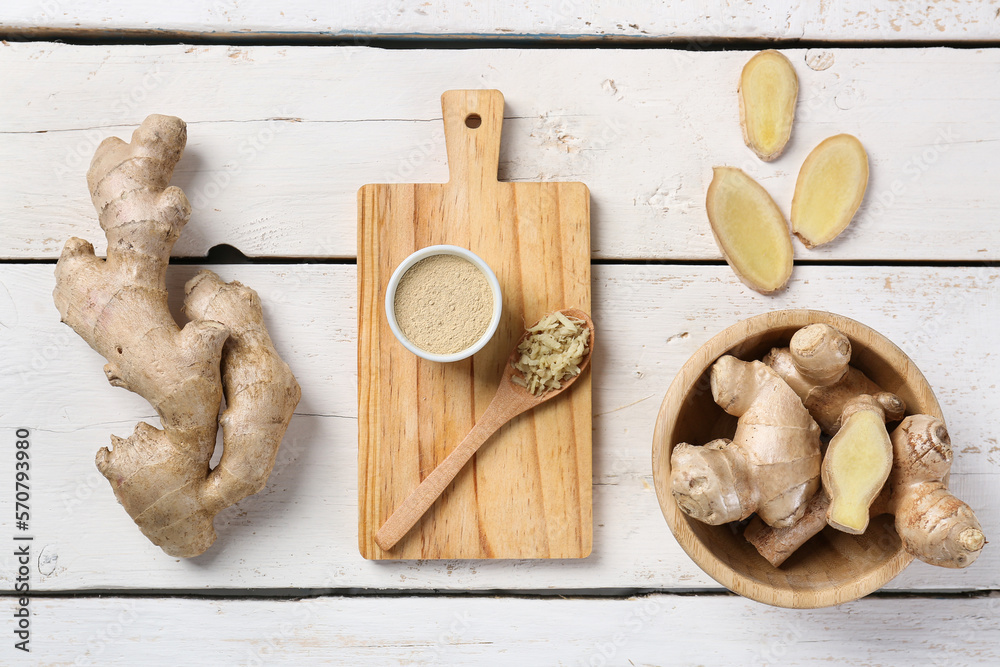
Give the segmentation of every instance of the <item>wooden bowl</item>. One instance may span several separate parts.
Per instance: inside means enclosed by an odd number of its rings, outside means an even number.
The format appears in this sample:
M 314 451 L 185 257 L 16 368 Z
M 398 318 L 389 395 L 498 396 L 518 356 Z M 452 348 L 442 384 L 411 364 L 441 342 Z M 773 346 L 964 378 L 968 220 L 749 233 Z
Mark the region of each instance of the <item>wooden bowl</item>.
M 709 340 L 689 359 L 671 384 L 658 414 L 653 441 L 653 477 L 661 509 L 676 539 L 692 559 L 712 578 L 736 593 L 767 604 L 795 608 L 815 608 L 835 605 L 860 598 L 886 584 L 914 559 L 903 550 L 890 515 L 873 517 L 865 535 L 853 536 L 828 527 L 801 547 L 778 569 L 765 560 L 742 535 L 742 525 L 710 526 L 689 517 L 680 510 L 670 492 L 670 454 L 675 443 L 703 444 L 720 437 L 732 437 L 737 420 L 716 405 L 710 392 L 709 371 L 715 360 L 726 353 L 747 361 L 759 359 L 773 347 L 786 347 L 795 331 L 810 323 L 826 323 L 842 331 L 852 341 L 852 363 L 884 389 L 895 393 L 905 400 L 908 414 L 929 414 L 944 419 L 931 387 L 910 359 L 890 341 L 871 328 L 843 316 L 812 310 L 782 310 L 756 316 L 735 324 Z

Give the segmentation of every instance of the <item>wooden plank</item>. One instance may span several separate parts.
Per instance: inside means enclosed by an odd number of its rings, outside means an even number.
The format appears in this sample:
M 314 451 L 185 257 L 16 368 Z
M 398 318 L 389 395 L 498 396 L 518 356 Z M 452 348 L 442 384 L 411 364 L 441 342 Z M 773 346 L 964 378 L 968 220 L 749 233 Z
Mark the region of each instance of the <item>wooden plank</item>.
M 860 49 L 786 50 L 800 78 L 800 99 L 791 144 L 779 161 L 762 164 L 744 145 L 739 128 L 735 81 L 750 53 L 646 50 L 485 50 L 403 51 L 356 48 L 133 46 L 105 47 L 10 43 L 0 45 L 0 88 L 18 93 L 0 97 L 0 158 L 7 167 L 0 183 L 0 257 L 56 257 L 69 235 L 95 237 L 96 219 L 86 193 L 84 173 L 94 149 L 103 136 L 128 134 L 149 112 L 174 113 L 190 122 L 188 150 L 174 176 L 194 204 L 193 221 L 175 248 L 177 255 L 204 256 L 214 244 L 230 243 L 249 255 L 352 257 L 356 252 L 356 190 L 366 182 L 445 182 L 447 171 L 437 95 L 446 89 L 488 87 L 502 90 L 508 104 L 499 164 L 501 181 L 585 181 L 591 191 L 594 258 L 720 259 L 704 213 L 704 196 L 715 165 L 738 165 L 760 181 L 787 213 L 799 164 L 819 141 L 838 132 L 856 133 L 870 152 L 871 183 L 857 219 L 838 241 L 809 252 L 795 242 L 800 260 L 923 260 L 994 261 L 1000 259 L 1000 194 L 995 147 L 1000 131 L 1000 49 Z
M 510 354 L 526 325 L 557 309 L 577 308 L 590 312 L 590 225 L 587 187 L 581 183 L 501 183 L 496 177 L 504 103 L 500 91 L 455 91 L 442 95 L 451 174 L 446 184 L 376 184 L 363 186 L 358 194 L 359 358 L 359 546 L 363 557 L 377 559 L 475 558 L 584 558 L 591 552 L 591 391 L 589 374 L 579 380 L 569 395 L 525 414 L 503 428 L 472 459 L 417 526 L 394 549 L 384 550 L 375 542 L 375 533 L 415 488 L 443 461 L 479 420 L 491 402 Z M 500 325 L 490 342 L 470 359 L 448 364 L 421 360 L 395 339 L 385 320 L 386 285 L 397 266 L 419 248 L 442 244 L 456 245 L 472 250 L 494 270 L 500 285 L 503 307 Z M 481 126 L 468 128 L 465 120 L 476 114 Z
M 717 0 L 705 3 L 646 3 L 623 0 L 595 3 L 572 0 L 543 0 L 526 5 L 514 3 L 485 5 L 457 0 L 325 3 L 314 0 L 294 0 L 277 6 L 261 1 L 166 4 L 147 2 L 126 4 L 105 0 L 67 6 L 57 0 L 13 0 L 6 5 L 0 29 L 43 38 L 51 34 L 76 34 L 92 38 L 111 32 L 131 32 L 163 38 L 179 38 L 185 36 L 292 38 L 330 36 L 361 43 L 375 37 L 538 38 L 574 40 L 589 39 L 665 40 L 689 42 L 697 46 L 710 39 L 871 40 L 979 40 L 996 38 L 997 20 L 990 4 L 967 0 L 947 0 L 917 5 L 881 1 L 847 0 L 837 3 L 788 4 L 775 1 L 731 4 Z
M 778 308 L 819 307 L 859 320 L 886 335 L 915 361 L 937 392 L 957 451 L 951 480 L 955 492 L 975 508 L 991 542 L 1000 534 L 1000 446 L 996 434 L 1000 405 L 995 399 L 1000 360 L 994 350 L 1000 307 L 996 289 L 1000 268 L 810 266 L 797 268 L 787 292 L 771 299 L 746 290 L 725 266 L 595 265 L 593 274 L 594 318 L 601 332 L 601 353 L 594 358 L 594 554 L 577 561 L 513 561 L 367 562 L 357 553 L 356 272 L 348 265 L 231 265 L 214 267 L 226 280 L 239 279 L 259 291 L 275 344 L 298 378 L 304 392 L 267 488 L 220 515 L 218 543 L 200 560 L 179 562 L 164 555 L 137 531 L 94 466 L 94 454 L 113 434 L 128 434 L 139 419 L 154 419 L 152 410 L 139 397 L 108 385 L 101 370 L 104 361 L 60 322 L 51 301 L 52 265 L 0 265 L 0 271 L 0 383 L 0 438 L 9 443 L 15 428 L 31 428 L 35 467 L 31 532 L 43 566 L 32 583 L 35 590 L 280 588 L 527 589 L 620 588 L 712 589 L 717 587 L 679 548 L 660 513 L 653 489 L 650 459 L 653 423 L 665 390 L 683 363 L 711 336 L 741 318 Z M 1000 552 L 990 544 L 973 567 L 953 572 L 915 562 L 889 585 L 889 589 L 960 590 L 1000 588 Z M 172 266 L 168 282 L 177 308 L 183 282 L 202 267 Z M 12 590 L 13 557 L 0 554 L 0 588 Z M 1 536 L 14 532 L 6 515 Z
M 655 595 L 624 599 L 536 599 L 441 597 L 330 597 L 296 600 L 235 600 L 119 598 L 42 598 L 32 601 L 31 660 L 7 646 L 5 664 L 139 664 L 148 665 L 205 664 L 260 665 L 274 662 L 314 665 L 400 664 L 611 665 L 734 665 L 923 664 L 996 665 L 1000 658 L 1000 598 L 995 595 L 972 598 L 865 599 L 835 608 L 805 611 L 774 608 L 731 596 L 702 597 Z

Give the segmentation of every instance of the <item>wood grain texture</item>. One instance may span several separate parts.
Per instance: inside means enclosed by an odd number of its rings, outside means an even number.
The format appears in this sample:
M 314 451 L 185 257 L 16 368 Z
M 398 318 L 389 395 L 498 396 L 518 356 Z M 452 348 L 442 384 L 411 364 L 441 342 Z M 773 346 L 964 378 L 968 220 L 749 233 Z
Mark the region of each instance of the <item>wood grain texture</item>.
M 769 299 L 741 286 L 727 266 L 594 265 L 592 287 L 600 350 L 592 363 L 594 553 L 581 560 L 372 562 L 360 558 L 357 546 L 357 275 L 351 265 L 207 265 L 227 280 L 239 280 L 259 291 L 273 342 L 300 382 L 304 392 L 265 490 L 224 511 L 216 522 L 220 538 L 207 555 L 188 563 L 167 557 L 138 532 L 93 464 L 96 450 L 109 443 L 111 434 L 126 435 L 140 419 L 157 420 L 145 400 L 108 384 L 102 370 L 105 361 L 59 321 L 51 302 L 52 265 L 0 265 L 0 346 L 17 352 L 0 356 L 0 438 L 9 443 L 17 427 L 31 428 L 35 451 L 31 526 L 40 568 L 32 582 L 34 591 L 65 591 L 126 588 L 169 590 L 384 588 L 439 590 L 642 588 L 681 590 L 721 590 L 679 547 L 662 516 L 654 492 L 650 457 L 654 423 L 665 391 L 684 363 L 711 337 L 738 320 L 774 309 L 821 306 L 865 323 L 893 340 L 921 369 L 940 401 L 956 451 L 950 487 L 976 510 L 990 543 L 973 567 L 949 572 L 916 561 L 887 586 L 892 590 L 967 590 L 1000 588 L 1000 552 L 992 547 L 1000 530 L 1000 444 L 997 440 L 1000 406 L 995 399 L 1000 362 L 994 350 L 1000 309 L 998 267 L 797 267 L 787 292 Z M 167 271 L 173 307 L 178 313 L 184 282 L 204 267 L 182 264 Z M 0 590 L 13 590 L 13 552 L 0 553 Z M 0 536 L 12 534 L 12 515 L 0 516 Z
M 588 373 L 567 396 L 529 411 L 500 430 L 457 476 L 413 531 L 388 552 L 375 543 L 374 534 L 419 483 L 437 467 L 482 416 L 493 397 L 512 348 L 528 325 L 554 310 L 574 307 L 590 313 L 590 231 L 588 191 L 583 183 L 506 183 L 496 180 L 504 102 L 497 90 L 450 91 L 441 95 L 451 177 L 445 184 L 376 184 L 363 186 L 358 193 L 359 548 L 364 557 L 373 559 L 482 558 L 581 558 L 590 554 L 592 535 L 591 484 L 591 391 Z M 448 364 L 425 361 L 410 353 L 395 339 L 384 317 L 385 288 L 393 271 L 408 255 L 425 246 L 455 244 L 475 252 L 495 271 L 503 296 L 503 316 L 493 340 L 469 359 Z M 482 123 L 473 129 L 466 122 L 474 116 Z
M 807 666 L 846 665 L 996 665 L 1000 660 L 1000 597 L 995 593 L 981 597 L 944 600 L 935 598 L 865 599 L 832 609 L 794 610 L 767 607 L 735 596 L 688 596 L 654 595 L 622 599 L 530 599 L 479 597 L 326 597 L 295 600 L 103 597 L 77 598 L 41 598 L 32 601 L 34 631 L 31 654 L 22 659 L 5 646 L 5 665 L 251 665 L 556 665 L 574 667 L 601 665 Z
M 973 0 L 945 0 L 932 3 L 899 3 L 888 0 L 790 4 L 774 0 L 750 3 L 729 3 L 719 0 L 700 3 L 654 3 L 619 0 L 586 3 L 579 0 L 543 0 L 531 3 L 474 3 L 461 0 L 390 0 L 386 2 L 358 1 L 327 3 L 317 0 L 291 0 L 278 6 L 259 0 L 235 2 L 160 4 L 153 2 L 125 3 L 103 0 L 67 5 L 47 0 L 11 0 L 5 4 L 0 28 L 42 38 L 54 34 L 81 34 L 91 38 L 107 32 L 136 32 L 161 38 L 173 35 L 290 37 L 315 36 L 338 37 L 350 43 L 364 43 L 375 37 L 440 38 L 540 38 L 644 41 L 669 39 L 701 46 L 708 39 L 730 40 L 738 38 L 808 40 L 977 40 L 995 38 L 998 24 L 990 3 Z
M 177 114 L 189 123 L 188 148 L 173 177 L 193 202 L 193 222 L 175 247 L 177 256 L 204 256 L 211 247 L 225 242 L 252 256 L 353 257 L 356 252 L 357 188 L 366 183 L 447 181 L 446 153 L 437 93 L 454 87 L 503 89 L 507 108 L 499 160 L 500 179 L 507 181 L 583 181 L 591 189 L 592 257 L 602 259 L 721 259 L 703 211 L 713 165 L 739 166 L 763 185 L 787 215 L 798 170 L 807 154 L 824 138 L 845 131 L 858 137 L 871 155 L 869 190 L 854 222 L 835 242 L 809 252 L 796 243 L 797 260 L 1000 260 L 1000 193 L 995 152 L 1000 133 L 1000 89 L 988 83 L 1000 79 L 1000 49 L 784 49 L 800 79 L 800 95 L 793 137 L 781 159 L 762 164 L 742 142 L 736 90 L 739 74 L 751 52 L 662 50 L 452 50 L 408 51 L 356 48 L 183 46 L 88 46 L 0 43 L 0 89 L 18 92 L 0 97 L 0 160 L 6 167 L 0 183 L 0 257 L 56 258 L 69 235 L 93 237 L 94 214 L 85 188 L 85 170 L 98 141 L 109 135 L 126 137 L 149 112 Z
M 375 543 L 385 551 L 390 550 L 414 527 L 467 464 L 474 454 L 503 427 L 523 413 L 557 397 L 570 389 L 580 379 L 585 376 L 595 345 L 594 326 L 589 314 L 577 309 L 564 309 L 556 312 L 581 322 L 587 332 L 587 348 L 576 367 L 576 374 L 561 379 L 561 386 L 556 389 L 543 390 L 536 394 L 531 393 L 523 383 L 526 376 L 514 368 L 522 356 L 521 345 L 535 334 L 529 328 L 516 343 L 506 364 L 495 395 L 483 414 L 478 418 L 475 425 L 461 442 L 452 449 L 441 463 L 415 487 L 377 531 L 374 537 Z M 516 377 L 521 383 L 515 382 Z
M 726 353 L 746 361 L 759 360 L 774 347 L 786 347 L 794 333 L 809 324 L 822 323 L 835 327 L 851 340 L 851 364 L 880 386 L 903 399 L 909 414 L 928 414 L 942 419 L 942 411 L 932 388 L 916 366 L 895 344 L 873 329 L 858 321 L 825 311 L 798 309 L 773 311 L 737 322 L 710 339 L 684 364 L 667 391 L 657 417 L 653 438 L 653 479 L 661 509 L 680 545 L 706 572 L 732 590 L 763 603 L 785 607 L 810 608 L 830 606 L 853 600 L 879 589 L 911 563 L 914 557 L 906 551 L 887 516 L 874 521 L 863 535 L 850 535 L 834 529 L 826 530 L 820 538 L 807 543 L 779 570 L 766 561 L 747 540 L 730 526 L 709 526 L 688 516 L 679 509 L 670 489 L 672 447 L 681 442 L 701 445 L 720 437 L 732 437 L 737 421 L 718 407 L 706 382 L 716 360 Z

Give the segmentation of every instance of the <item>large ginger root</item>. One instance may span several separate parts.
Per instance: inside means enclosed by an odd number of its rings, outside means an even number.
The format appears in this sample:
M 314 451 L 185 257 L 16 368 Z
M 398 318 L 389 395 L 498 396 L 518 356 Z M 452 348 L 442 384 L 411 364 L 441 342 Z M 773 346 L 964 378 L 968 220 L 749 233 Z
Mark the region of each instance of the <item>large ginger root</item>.
M 861 371 L 849 365 L 852 351 L 850 341 L 843 333 L 831 326 L 817 323 L 802 328 L 793 335 L 788 348 L 774 348 L 762 360 L 788 383 L 826 434 L 835 435 L 841 426 L 841 417 L 847 404 L 859 395 L 866 394 L 874 396 L 885 413 L 886 421 L 896 421 L 903 418 L 906 405 L 897 395 L 884 391 Z
M 216 539 L 212 518 L 221 510 L 262 487 L 272 467 L 277 448 L 299 397 L 299 388 L 287 366 L 277 356 L 263 327 L 257 296 L 233 286 L 241 296 L 215 302 L 195 284 L 191 290 L 198 293 L 187 309 L 196 318 L 180 329 L 168 311 L 165 276 L 171 250 L 191 212 L 182 190 L 167 185 L 186 144 L 186 125 L 176 117 L 152 115 L 134 133 L 130 144 L 111 137 L 98 146 L 86 179 L 108 241 L 107 261 L 95 257 L 92 245 L 79 238 L 69 239 L 57 264 L 54 300 L 63 320 L 108 361 L 104 371 L 112 385 L 127 388 L 148 400 L 161 418 L 162 431 L 140 421 L 128 440 L 112 436 L 113 449 L 103 448 L 97 453 L 96 464 L 111 484 L 117 498 L 144 534 L 171 556 L 192 557 L 204 552 Z M 224 382 L 229 407 L 224 416 L 224 461 L 214 470 L 208 469 L 216 440 Z
M 740 169 L 731 167 L 715 167 L 706 198 L 706 209 L 714 237 L 726 261 L 744 284 L 763 294 L 770 294 L 784 288 L 790 278 L 793 266 L 793 249 L 790 235 L 785 217 L 765 189 Z
M 807 502 L 818 489 L 820 481 L 820 430 L 797 396 L 779 376 L 761 362 L 745 362 L 728 355 L 717 360 L 711 371 L 711 384 L 714 400 L 727 412 L 739 418 L 733 440 L 717 440 L 702 447 L 683 443 L 674 447 L 671 456 L 671 492 L 682 510 L 694 518 L 713 525 L 744 519 L 756 512 L 763 521 L 772 526 L 791 525 L 802 516 Z
M 798 92 L 798 80 L 793 66 L 783 54 L 774 50 L 765 50 L 757 54 L 747 62 L 742 71 L 738 93 L 739 97 L 740 119 L 745 143 L 764 161 L 772 161 L 782 154 L 789 139 L 793 123 Z
M 986 542 L 980 523 L 970 507 L 947 490 L 947 480 L 953 453 L 946 427 L 940 419 L 926 415 L 913 415 L 905 418 L 890 436 L 893 449 L 892 471 L 882 493 L 872 507 L 872 515 L 889 513 L 895 516 L 895 528 L 906 551 L 927 564 L 952 568 L 964 568 L 975 561 Z M 777 528 L 765 525 L 757 519 L 750 522 L 744 535 L 775 567 L 781 565 L 788 556 L 825 527 L 829 499 L 822 489 L 810 502 L 802 518 L 791 525 Z
M 868 159 L 864 148 L 858 139 L 848 134 L 840 134 L 826 139 L 811 152 L 802 165 L 796 183 L 791 210 L 792 230 L 809 249 L 832 241 L 847 227 L 862 202 L 867 186 L 869 175 Z
M 889 475 L 893 461 L 893 449 L 885 424 L 886 415 L 878 401 L 870 395 L 861 395 L 847 404 L 841 419 L 843 425 L 829 443 L 822 464 L 822 485 L 830 500 L 827 516 L 828 523 L 839 530 L 853 534 L 862 534 L 869 524 L 869 508 L 878 496 Z
M 975 561 L 986 542 L 979 522 L 971 508 L 948 490 L 947 481 L 953 454 L 949 435 L 943 421 L 927 415 L 914 415 L 906 418 L 890 435 L 894 453 L 894 463 L 887 487 L 888 493 L 882 510 L 894 514 L 896 529 L 907 551 L 926 563 L 951 568 L 963 568 Z

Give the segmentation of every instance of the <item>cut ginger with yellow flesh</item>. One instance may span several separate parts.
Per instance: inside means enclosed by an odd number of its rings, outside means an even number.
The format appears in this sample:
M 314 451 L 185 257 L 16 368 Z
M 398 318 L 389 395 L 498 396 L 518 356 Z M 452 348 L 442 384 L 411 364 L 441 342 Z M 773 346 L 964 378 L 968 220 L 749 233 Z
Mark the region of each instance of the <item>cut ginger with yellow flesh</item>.
M 826 139 L 811 152 L 802 165 L 796 182 L 791 209 L 791 220 L 792 230 L 809 249 L 830 242 L 842 233 L 852 220 L 862 201 L 866 190 L 869 176 L 868 158 L 863 146 L 857 138 L 848 134 L 840 134 Z
M 731 167 L 716 167 L 707 195 L 706 204 L 707 212 L 714 236 L 726 260 L 742 282 L 758 292 L 768 294 L 783 288 L 790 277 L 793 265 L 793 249 L 787 223 L 782 213 L 765 189 L 740 169 Z
M 782 154 L 790 137 L 798 92 L 798 80 L 793 66 L 785 56 L 774 50 L 765 50 L 755 55 L 743 68 L 739 88 L 740 116 L 744 139 L 747 145 L 762 161 L 772 161 Z
M 892 469 L 893 455 L 892 444 L 885 425 L 884 415 L 871 396 L 862 396 L 868 403 L 846 418 L 841 428 L 831 441 L 823 460 L 822 475 L 823 487 L 831 498 L 826 521 L 836 529 L 853 534 L 862 534 L 869 524 L 869 509 L 881 491 Z

